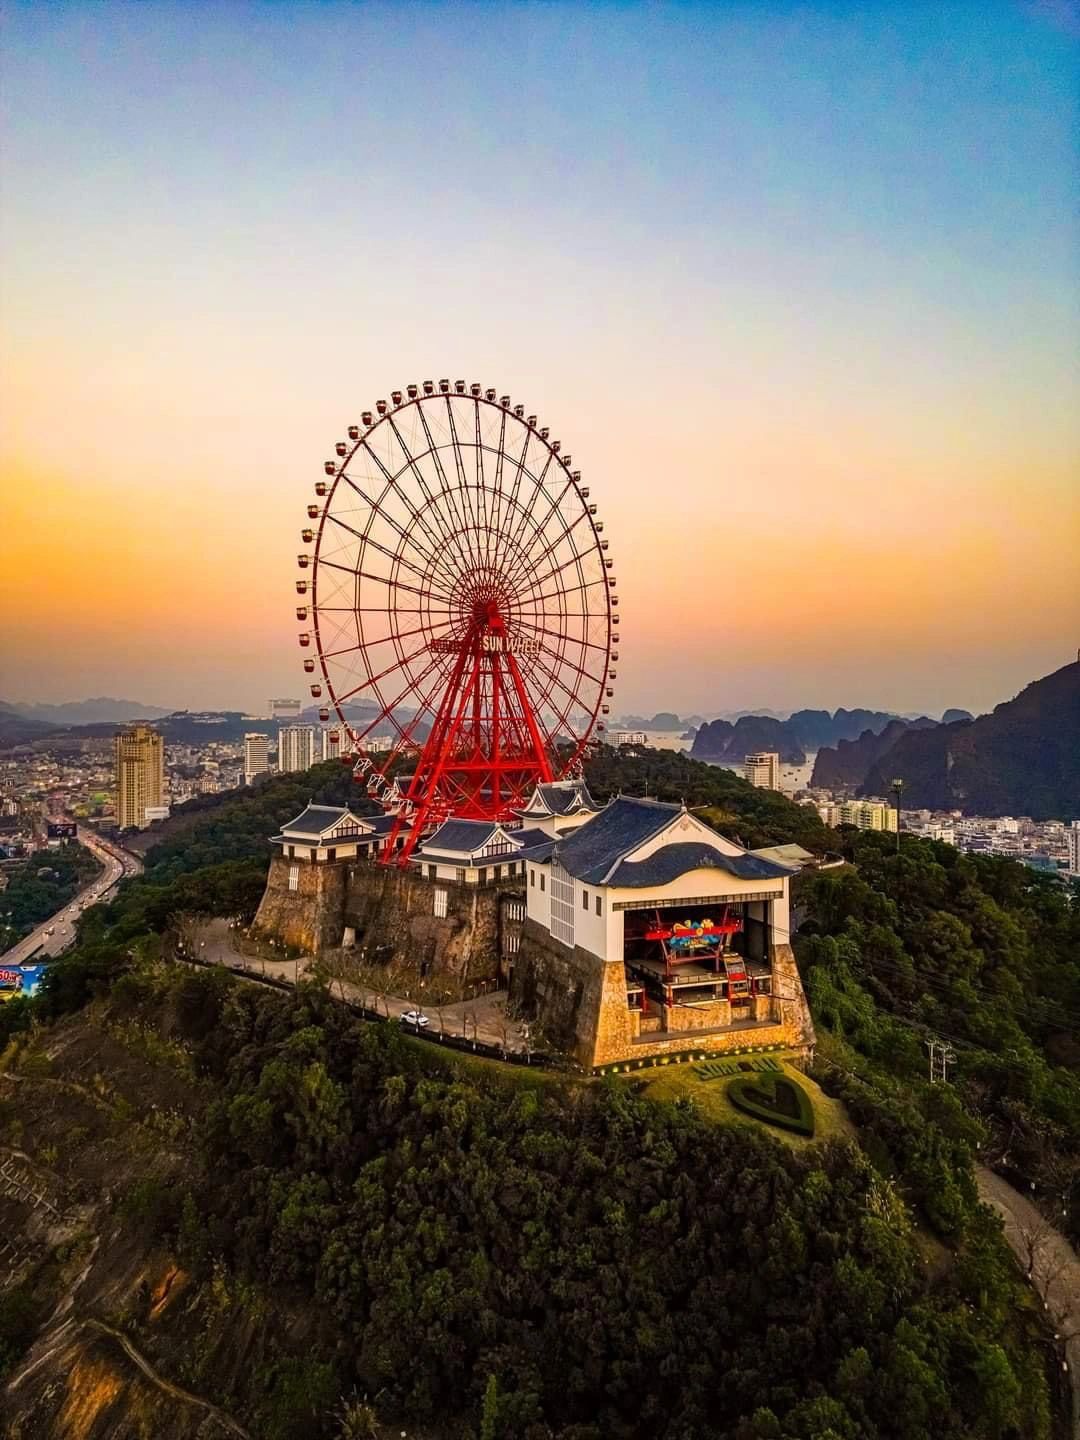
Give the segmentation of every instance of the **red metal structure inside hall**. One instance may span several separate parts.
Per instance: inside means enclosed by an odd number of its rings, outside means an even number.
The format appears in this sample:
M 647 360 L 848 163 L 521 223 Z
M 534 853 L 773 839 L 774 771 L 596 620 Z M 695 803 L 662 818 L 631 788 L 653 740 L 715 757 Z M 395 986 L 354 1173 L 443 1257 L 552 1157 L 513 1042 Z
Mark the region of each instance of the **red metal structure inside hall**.
M 405 864 L 419 837 L 450 816 L 510 821 L 537 784 L 577 772 L 591 736 L 604 728 L 618 656 L 618 598 L 602 524 L 569 454 L 523 407 L 476 384 L 444 381 L 409 386 L 361 417 L 325 464 L 302 536 L 297 613 L 306 672 L 323 721 L 338 721 L 330 733 L 368 791 L 394 817 L 382 852 L 384 861 Z

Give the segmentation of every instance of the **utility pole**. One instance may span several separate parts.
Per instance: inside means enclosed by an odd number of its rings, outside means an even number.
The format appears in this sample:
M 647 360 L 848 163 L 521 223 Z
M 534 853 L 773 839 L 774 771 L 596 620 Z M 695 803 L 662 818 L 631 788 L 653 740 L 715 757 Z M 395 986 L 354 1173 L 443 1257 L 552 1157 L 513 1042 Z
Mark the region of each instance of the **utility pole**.
M 896 777 L 891 783 L 891 788 L 895 798 L 896 816 L 896 852 L 900 854 L 901 799 L 904 786 L 903 778 Z
M 931 1036 L 926 1039 L 925 1044 L 929 1054 L 929 1083 L 948 1083 L 948 1067 L 956 1062 L 955 1050 L 948 1043 Z

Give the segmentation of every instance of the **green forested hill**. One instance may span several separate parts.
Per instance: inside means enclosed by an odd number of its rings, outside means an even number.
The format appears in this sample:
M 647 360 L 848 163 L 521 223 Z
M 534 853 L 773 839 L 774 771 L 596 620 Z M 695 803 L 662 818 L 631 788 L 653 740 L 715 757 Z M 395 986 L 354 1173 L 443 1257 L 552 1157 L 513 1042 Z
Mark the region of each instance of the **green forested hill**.
M 1022 994 L 1075 1003 L 1048 947 L 1070 944 L 1072 915 L 1013 865 L 950 868 L 934 847 L 909 841 L 899 861 L 872 837 L 858 837 L 850 866 L 808 880 L 803 961 L 827 1057 L 821 1077 L 842 1094 L 860 1139 L 794 1151 L 756 1131 L 710 1125 L 690 1106 L 664 1107 L 637 1097 L 626 1081 L 539 1080 L 445 1054 L 353 1017 L 317 986 L 286 996 L 159 962 L 160 937 L 177 911 L 250 912 L 259 897 L 270 832 L 311 795 L 340 799 L 345 767 L 329 766 L 211 805 L 191 829 L 150 851 L 146 873 L 82 919 L 78 946 L 52 972 L 39 998 L 0 1010 L 9 1064 L 28 1063 L 20 1090 L 0 1102 L 0 1133 L 45 1167 L 86 1142 L 85 1078 L 49 1091 L 48 1131 L 25 1125 L 25 1085 L 80 1053 L 70 1034 L 53 1062 L 48 1026 L 81 1023 L 139 1061 L 155 1114 L 115 1097 L 106 1061 L 89 1071 L 121 1138 L 129 1129 L 137 1184 L 103 1205 L 102 1241 L 138 1276 L 140 1247 L 186 1276 L 175 1323 L 140 1319 L 150 1302 L 113 1293 L 120 1324 L 165 1376 L 223 1407 L 264 1440 L 353 1440 L 370 1417 L 432 1440 L 986 1440 L 1049 1440 L 1048 1359 L 1038 1314 L 973 1186 L 971 1156 L 993 1106 L 1015 1098 L 1044 1130 L 1070 1103 L 1062 1026 L 1033 1010 L 1010 1027 L 1002 1017 L 1020 964 Z M 589 769 L 596 794 L 621 786 L 722 809 L 743 839 L 839 843 L 808 810 L 678 755 L 629 762 L 607 751 Z M 1019 1061 L 961 1087 L 929 1087 L 918 1078 L 919 1038 L 889 1017 L 934 1004 L 930 1020 L 956 1027 L 966 1008 L 973 1042 L 1020 1047 Z M 60 1261 L 46 1256 L 0 1319 L 0 1364 L 14 1365 L 56 1306 Z M 924 978 L 940 972 L 951 987 L 941 998 Z M 100 1184 L 116 1184 L 111 1152 Z

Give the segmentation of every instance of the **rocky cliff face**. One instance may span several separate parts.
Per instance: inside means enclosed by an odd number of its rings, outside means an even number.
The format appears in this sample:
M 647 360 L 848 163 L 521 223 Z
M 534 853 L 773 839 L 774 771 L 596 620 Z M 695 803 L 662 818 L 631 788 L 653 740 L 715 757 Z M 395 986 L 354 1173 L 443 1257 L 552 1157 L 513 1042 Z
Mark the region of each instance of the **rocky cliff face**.
M 187 1139 L 192 1123 L 211 1099 L 192 1071 L 186 1045 L 170 1035 L 170 1017 L 163 1016 L 160 1030 L 115 1007 L 82 1013 L 9 1051 L 0 1081 L 0 1219 L 4 1237 L 0 1276 L 8 1313 L 21 1315 L 24 1331 L 0 1391 L 0 1434 L 15 1440 L 249 1440 L 267 1433 L 266 1391 L 273 1373 L 309 1365 L 312 1351 L 334 1346 L 326 1319 L 312 1308 L 294 1308 L 283 1291 L 271 1306 L 250 1291 L 242 1294 L 222 1272 L 200 1282 L 158 1237 L 160 1217 L 200 1174 L 201 1161 Z M 200 1216 L 189 1220 L 197 1241 Z
M 918 807 L 964 809 L 967 813 L 1029 815 L 1035 819 L 1055 818 L 1070 819 L 1080 816 L 1080 662 L 1075 662 L 1027 686 L 1018 696 L 971 722 L 962 721 L 930 730 L 912 730 L 900 737 L 885 757 L 871 767 L 864 783 L 865 793 L 880 793 L 894 774 L 905 779 L 905 803 Z
M 856 741 L 840 740 L 836 746 L 821 749 L 816 756 L 811 784 L 825 788 L 856 788 L 862 785 L 871 767 L 884 756 L 910 727 L 906 721 L 894 719 L 878 734 L 867 728 Z
M 721 720 L 705 724 L 697 731 L 691 751 L 692 758 L 714 761 L 741 762 L 746 755 L 758 751 L 777 751 L 785 763 L 805 764 L 805 754 L 797 738 L 791 732 L 787 722 L 761 716 L 746 716 L 733 723 Z

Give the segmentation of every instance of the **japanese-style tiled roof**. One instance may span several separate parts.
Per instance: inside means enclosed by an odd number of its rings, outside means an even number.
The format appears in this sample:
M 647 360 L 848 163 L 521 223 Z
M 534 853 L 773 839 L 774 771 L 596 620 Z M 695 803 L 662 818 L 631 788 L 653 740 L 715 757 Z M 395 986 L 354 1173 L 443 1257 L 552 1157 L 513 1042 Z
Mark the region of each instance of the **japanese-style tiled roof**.
M 668 826 L 682 811 L 681 807 L 651 800 L 620 796 L 614 799 L 595 817 L 559 840 L 555 859 L 575 878 L 591 884 L 608 883 L 607 876 L 623 857 Z
M 692 870 L 703 868 L 715 868 L 745 881 L 773 881 L 791 876 L 794 870 L 753 854 L 734 855 L 726 854 L 705 842 L 691 841 L 665 845 L 640 861 L 619 861 L 606 883 L 618 887 L 640 888 L 664 885 Z
M 425 850 L 436 850 L 470 855 L 482 849 L 500 828 L 495 822 L 479 820 L 451 819 L 446 821 L 434 832 L 423 841 L 421 848 Z
M 580 882 L 595 885 L 608 884 L 635 888 L 664 884 L 693 869 L 707 867 L 721 869 L 744 880 L 769 880 L 790 876 L 792 869 L 745 851 L 732 854 L 702 838 L 668 844 L 636 863 L 627 858 L 647 841 L 658 836 L 686 811 L 681 806 L 621 795 L 612 800 L 599 815 L 557 841 L 554 859 Z
M 348 807 L 327 806 L 310 803 L 302 813 L 282 827 L 282 834 L 301 835 L 317 838 L 345 819 L 353 820 L 361 830 L 374 823 L 369 817 L 356 816 Z
M 535 814 L 547 814 L 564 816 L 574 814 L 583 810 L 597 812 L 601 808 L 590 795 L 585 781 L 581 779 L 538 784 L 529 803 L 529 808 L 515 812 L 522 815 Z M 537 807 L 533 808 L 533 801 L 538 801 Z
M 517 858 L 528 859 L 538 862 L 549 859 L 556 843 L 555 839 L 538 828 L 523 828 L 507 832 L 512 840 L 516 842 L 521 848 L 515 852 Z

